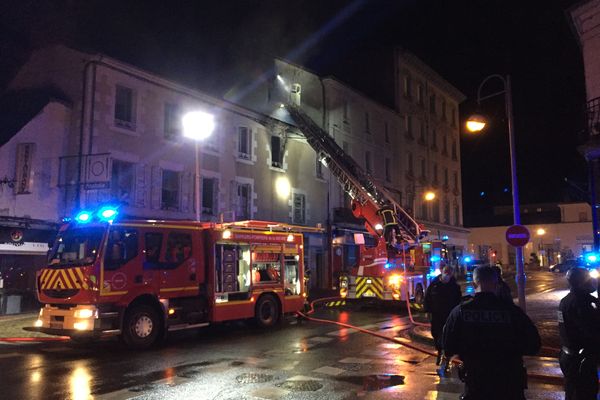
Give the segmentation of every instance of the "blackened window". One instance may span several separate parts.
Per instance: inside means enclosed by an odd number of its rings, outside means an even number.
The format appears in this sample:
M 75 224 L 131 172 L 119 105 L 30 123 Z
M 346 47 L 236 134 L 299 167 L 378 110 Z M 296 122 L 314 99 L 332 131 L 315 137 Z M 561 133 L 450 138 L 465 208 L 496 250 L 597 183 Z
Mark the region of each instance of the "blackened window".
M 174 104 L 167 103 L 165 104 L 164 125 L 164 132 L 165 138 L 172 140 L 181 135 L 182 124 L 181 121 L 181 114 L 178 105 Z
M 118 126 L 130 129 L 135 130 L 135 102 L 133 89 L 118 85 L 116 87 L 115 110 L 115 124 Z
M 161 208 L 165 210 L 178 210 L 179 208 L 180 175 L 178 171 L 163 170 L 162 177 L 162 187 Z
M 306 204 L 305 194 L 295 193 L 293 195 L 293 223 L 298 224 L 306 224 Z
M 202 178 L 202 213 L 209 215 L 217 215 L 217 208 L 218 180 L 214 178 Z
M 238 157 L 244 159 L 251 160 L 252 139 L 251 130 L 247 127 L 240 126 L 238 129 Z
M 272 166 L 278 168 L 283 168 L 283 164 L 281 144 L 281 138 L 278 136 L 271 136 L 271 159 L 272 157 L 271 164 Z
M 111 197 L 115 200 L 124 204 L 130 204 L 133 196 L 134 178 L 134 173 L 135 169 L 133 163 L 113 159 L 112 162 L 111 187 Z

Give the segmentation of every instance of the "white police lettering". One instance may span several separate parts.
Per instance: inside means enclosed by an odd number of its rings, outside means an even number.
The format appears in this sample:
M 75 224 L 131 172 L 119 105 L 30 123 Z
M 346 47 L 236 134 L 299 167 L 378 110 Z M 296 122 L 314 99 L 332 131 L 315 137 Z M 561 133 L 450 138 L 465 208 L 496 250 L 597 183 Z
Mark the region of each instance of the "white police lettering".
M 463 310 L 462 314 L 462 318 L 464 322 L 482 323 L 503 324 L 510 324 L 510 317 L 509 313 L 505 311 L 493 310 Z
M 560 311 L 557 312 L 558 319 L 558 323 L 564 323 L 563 315 L 564 314 Z

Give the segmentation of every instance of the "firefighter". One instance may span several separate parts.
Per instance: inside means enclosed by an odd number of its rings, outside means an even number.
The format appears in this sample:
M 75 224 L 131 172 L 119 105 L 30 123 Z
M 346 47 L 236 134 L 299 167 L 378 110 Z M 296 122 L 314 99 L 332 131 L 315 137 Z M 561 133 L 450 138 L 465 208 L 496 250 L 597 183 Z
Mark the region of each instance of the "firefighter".
M 452 309 L 460 303 L 461 297 L 461 290 L 453 275 L 454 271 L 451 266 L 447 265 L 442 268 L 441 274 L 436 277 L 427 288 L 424 301 L 424 311 L 430 314 L 431 328 L 431 332 L 437 352 L 437 356 L 436 365 L 440 365 L 442 358 L 442 347 L 441 343 L 443 327 Z
M 476 269 L 472 276 L 477 289 L 474 298 L 459 305 L 452 311 L 445 325 L 443 335 L 443 348 L 447 357 L 458 354 L 463 363 L 459 374 L 465 385 L 464 392 L 460 399 L 467 400 L 493 400 L 500 399 L 523 400 L 526 386 L 526 371 L 523 365 L 522 355 L 535 355 L 540 349 L 540 336 L 535 326 L 526 314 L 516 305 L 507 303 L 496 296 L 497 274 L 491 266 L 484 266 Z
M 597 289 L 597 283 L 595 279 L 591 278 L 587 269 L 575 267 L 570 269 L 567 273 L 567 277 L 570 287 L 570 292 L 560 301 L 558 313 L 559 330 L 561 346 L 559 358 L 560 366 L 565 378 L 565 386 L 566 400 L 577 400 L 596 399 L 598 390 L 597 364 L 600 359 L 600 303 L 598 299 L 590 294 Z

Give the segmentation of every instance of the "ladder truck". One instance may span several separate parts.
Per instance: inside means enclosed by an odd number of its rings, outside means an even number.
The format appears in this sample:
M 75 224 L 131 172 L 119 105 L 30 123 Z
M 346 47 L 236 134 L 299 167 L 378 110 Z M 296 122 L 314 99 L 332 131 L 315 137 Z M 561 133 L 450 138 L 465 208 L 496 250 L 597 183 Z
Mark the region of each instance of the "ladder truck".
M 336 177 L 343 189 L 351 197 L 351 209 L 354 216 L 363 219 L 366 231 L 376 239 L 374 244 L 366 245 L 364 240 L 358 239 L 360 255 L 357 266 L 345 269 L 341 274 L 339 284 L 340 296 L 347 299 L 361 299 L 365 298 L 392 301 L 413 299 L 417 302 L 422 302 L 429 280 L 439 266 L 439 258 L 431 257 L 427 265 L 414 269 L 415 253 L 422 253 L 419 242 L 429 233 L 411 215 L 404 210 L 384 188 L 378 187 L 370 175 L 363 170 L 335 141 L 329 134 L 320 127 L 297 105 L 288 103 L 286 107 L 291 117 L 305 137 L 309 145 L 317 152 L 319 160 L 328 167 L 332 175 Z

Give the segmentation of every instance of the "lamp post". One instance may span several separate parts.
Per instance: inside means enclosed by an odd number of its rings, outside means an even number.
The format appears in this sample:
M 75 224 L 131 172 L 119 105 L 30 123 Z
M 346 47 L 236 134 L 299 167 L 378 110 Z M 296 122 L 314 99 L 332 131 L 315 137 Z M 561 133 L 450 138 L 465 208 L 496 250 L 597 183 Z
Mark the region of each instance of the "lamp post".
M 510 76 L 504 77 L 496 73 L 485 78 L 478 87 L 477 94 L 477 103 L 478 105 L 484 100 L 500 95 L 504 95 L 505 99 L 505 110 L 508 123 L 508 130 L 510 150 L 511 173 L 512 183 L 513 217 L 514 225 L 520 225 L 520 210 L 518 192 L 518 186 L 516 166 L 516 156 L 514 130 L 514 122 L 512 106 L 512 96 Z M 517 285 L 519 306 L 525 311 L 526 310 L 525 295 L 525 286 L 526 278 L 524 273 L 523 256 L 523 250 L 521 246 L 515 247 L 516 253 L 516 281 Z M 481 97 L 481 91 L 484 85 L 490 80 L 495 78 L 498 79 L 503 83 L 503 90 L 494 93 Z M 486 123 L 483 117 L 477 115 L 469 119 L 466 125 L 468 130 L 472 132 L 480 132 L 485 127 Z
M 195 207 L 196 221 L 200 221 L 201 210 L 200 191 L 200 165 L 199 142 L 212 134 L 215 125 L 213 115 L 199 111 L 195 111 L 185 114 L 182 119 L 183 131 L 184 136 L 194 140 L 195 144 Z

